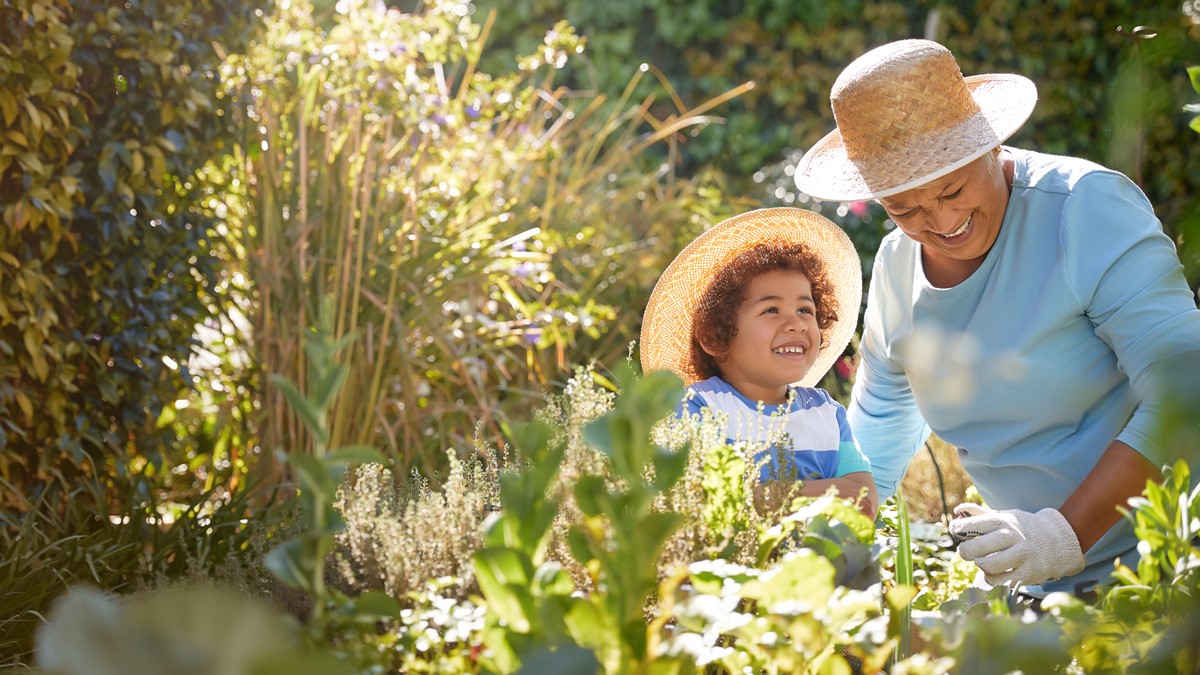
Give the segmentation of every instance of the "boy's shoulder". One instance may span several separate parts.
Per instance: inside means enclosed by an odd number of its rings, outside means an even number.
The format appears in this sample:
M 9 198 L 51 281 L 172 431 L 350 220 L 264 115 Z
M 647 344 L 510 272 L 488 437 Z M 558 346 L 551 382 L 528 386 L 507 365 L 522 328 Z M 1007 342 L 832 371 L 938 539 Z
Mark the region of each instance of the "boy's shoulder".
M 753 410 L 759 408 L 758 404 L 748 399 L 718 375 L 692 384 L 687 388 L 689 397 L 698 407 L 711 406 L 719 408 L 746 407 Z M 789 385 L 789 389 L 793 394 L 788 411 L 805 410 L 829 405 L 836 406 L 840 405 L 822 388 Z M 780 406 L 768 405 L 763 407 L 768 412 L 777 410 Z
M 816 387 L 803 387 L 795 385 L 790 385 L 789 389 L 794 392 L 793 403 L 794 408 L 799 409 L 805 409 L 831 405 L 835 406 L 840 405 L 826 390 Z

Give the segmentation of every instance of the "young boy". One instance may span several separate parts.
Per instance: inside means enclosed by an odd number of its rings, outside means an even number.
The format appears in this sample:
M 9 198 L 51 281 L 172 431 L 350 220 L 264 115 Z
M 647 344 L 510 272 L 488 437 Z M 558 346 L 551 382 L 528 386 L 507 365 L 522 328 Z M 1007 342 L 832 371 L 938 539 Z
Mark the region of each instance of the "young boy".
M 857 500 L 862 512 L 873 518 L 879 501 L 867 458 L 860 452 L 847 424 L 845 409 L 816 384 L 841 354 L 852 335 L 861 297 L 861 270 L 858 256 L 847 236 L 829 220 L 812 212 L 790 207 L 753 211 L 720 223 L 687 246 L 667 268 L 656 285 L 646 309 L 641 333 L 641 360 L 644 372 L 669 368 L 689 385 L 681 412 L 695 415 L 708 406 L 728 417 L 726 435 L 730 442 L 747 441 L 764 449 L 752 459 L 761 467 L 756 501 L 761 509 L 774 509 L 794 480 L 804 481 L 800 494 L 818 496 L 835 486 L 841 496 Z

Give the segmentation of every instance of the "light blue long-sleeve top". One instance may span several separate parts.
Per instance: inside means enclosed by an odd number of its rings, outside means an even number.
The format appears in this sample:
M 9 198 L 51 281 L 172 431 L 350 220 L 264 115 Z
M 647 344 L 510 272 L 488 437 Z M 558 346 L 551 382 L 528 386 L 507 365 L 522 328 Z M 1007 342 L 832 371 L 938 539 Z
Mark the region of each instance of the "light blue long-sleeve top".
M 759 450 L 751 459 L 759 469 L 759 481 L 790 478 L 801 480 L 841 477 L 850 473 L 870 470 L 870 465 L 855 441 L 847 420 L 846 410 L 823 389 L 789 386 L 789 401 L 783 404 L 760 404 L 747 398 L 720 377 L 711 377 L 690 386 L 679 410 L 681 415 L 698 416 L 707 406 L 726 417 L 726 439 L 731 443 L 746 441 Z
M 961 462 L 989 507 L 1030 511 L 1061 507 L 1116 438 L 1161 466 L 1175 461 L 1154 440 L 1160 407 L 1155 401 L 1158 373 L 1183 355 L 1200 351 L 1200 315 L 1174 248 L 1141 190 L 1125 176 L 1084 160 L 1004 148 L 1016 160 L 1011 195 L 998 237 L 979 269 L 957 286 L 941 289 L 930 285 L 923 272 L 920 246 L 897 229 L 884 239 L 875 260 L 860 350 L 860 362 L 849 408 L 850 425 L 873 469 L 881 500 L 893 494 L 911 459 L 932 430 L 958 448 Z M 1115 556 L 1127 564 L 1136 564 L 1136 539 L 1124 518 L 1085 553 L 1087 567 L 1077 575 L 1046 584 L 1033 591 L 1074 590 L 1078 583 L 1108 579 Z

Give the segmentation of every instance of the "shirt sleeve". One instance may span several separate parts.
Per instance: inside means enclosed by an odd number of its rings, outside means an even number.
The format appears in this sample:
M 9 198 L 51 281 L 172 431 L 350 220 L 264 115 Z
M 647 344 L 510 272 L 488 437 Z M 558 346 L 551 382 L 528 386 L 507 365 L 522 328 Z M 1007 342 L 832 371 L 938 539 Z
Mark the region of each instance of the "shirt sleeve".
M 877 487 L 881 503 L 891 496 L 904 476 L 909 462 L 930 435 L 930 429 L 917 409 L 906 373 L 896 362 L 889 358 L 883 333 L 884 310 L 898 311 L 898 297 L 881 289 L 887 285 L 886 272 L 883 268 L 883 256 L 877 256 L 873 271 L 859 352 L 859 361 L 848 414 L 848 421 L 862 453 L 868 458 Z
M 1112 348 L 1122 372 L 1126 374 L 1141 403 L 1117 438 L 1160 466 L 1175 461 L 1157 439 L 1163 413 L 1162 384 L 1173 365 L 1200 354 L 1200 313 L 1182 272 L 1182 267 L 1172 241 L 1164 234 L 1148 200 L 1132 181 L 1118 173 L 1098 172 L 1080 178 L 1065 206 L 1061 235 L 1069 286 L 1100 337 Z
M 871 464 L 859 447 L 849 425 L 845 408 L 840 403 L 830 400 L 835 407 L 839 431 L 839 445 L 838 464 L 834 477 L 841 477 L 854 472 L 871 472 Z
M 676 410 L 676 416 L 681 419 L 688 418 L 697 418 L 701 416 L 701 411 L 708 406 L 704 398 L 692 388 L 686 389 L 683 398 Z

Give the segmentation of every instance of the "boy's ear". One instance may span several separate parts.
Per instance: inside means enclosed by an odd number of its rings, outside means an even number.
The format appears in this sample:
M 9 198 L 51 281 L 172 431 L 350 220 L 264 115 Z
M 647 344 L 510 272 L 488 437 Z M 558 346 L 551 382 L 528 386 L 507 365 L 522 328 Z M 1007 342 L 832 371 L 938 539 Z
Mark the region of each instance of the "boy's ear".
M 719 350 L 715 349 L 708 344 L 702 339 L 696 336 L 696 342 L 704 352 L 713 357 L 719 361 L 721 358 L 721 354 Z

